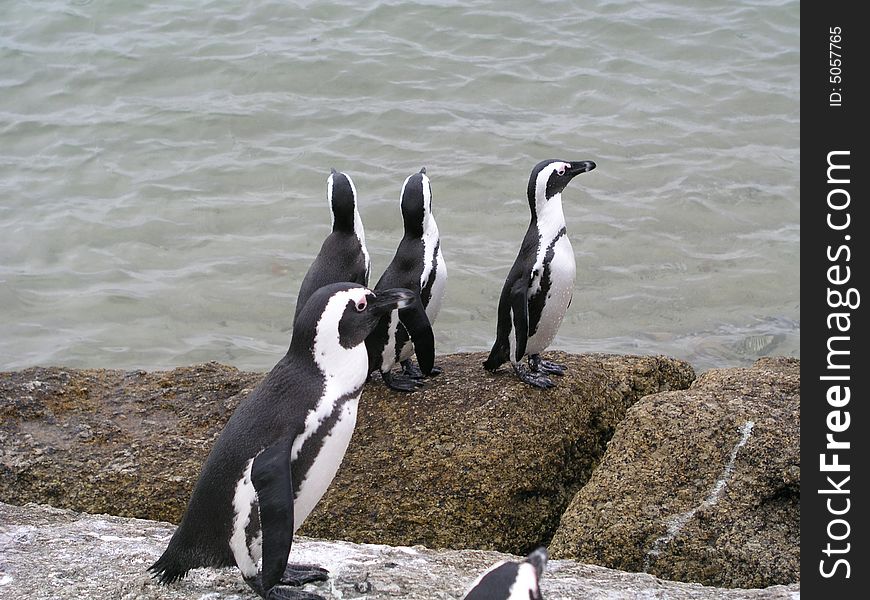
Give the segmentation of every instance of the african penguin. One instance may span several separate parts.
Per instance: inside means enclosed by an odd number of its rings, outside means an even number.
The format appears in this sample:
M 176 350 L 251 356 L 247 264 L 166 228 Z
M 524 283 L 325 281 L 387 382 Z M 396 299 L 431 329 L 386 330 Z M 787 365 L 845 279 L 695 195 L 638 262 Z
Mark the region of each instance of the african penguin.
M 527 556 L 522 562 L 508 561 L 502 561 L 492 566 L 477 579 L 466 594 L 463 600 L 542 600 L 539 583 L 548 559 L 546 548 L 540 547 Z
M 204 464 L 185 513 L 165 552 L 149 569 L 161 583 L 171 583 L 185 576 L 191 568 L 237 566 L 250 587 L 265 599 L 318 599 L 322 597 L 288 587 L 326 579 L 327 571 L 311 565 L 287 565 L 293 536 L 327 489 L 342 460 L 354 430 L 360 393 L 369 373 L 364 341 L 383 315 L 412 303 L 417 295 L 401 288 L 374 292 L 354 283 L 336 283 L 320 288 L 309 298 L 297 319 L 288 351 L 253 392 L 243 399 L 224 427 Z
M 391 262 L 376 285 L 375 289 L 398 287 L 409 289 L 418 294 L 418 302 L 384 317 L 366 342 L 370 360 L 370 371 L 379 370 L 386 384 L 393 389 L 404 391 L 414 391 L 423 375 L 440 374 L 440 369 L 434 366 L 434 339 L 431 328 L 440 310 L 446 286 L 447 271 L 440 244 L 439 232 L 432 210 L 432 191 L 426 169 L 422 168 L 419 172 L 405 178 L 400 196 L 401 208 L 404 225 L 404 235 Z M 397 363 L 402 365 L 403 375 L 393 375 L 391 370 Z M 420 368 L 410 360 L 416 352 Z
M 574 287 L 576 268 L 572 246 L 567 236 L 561 200 L 561 192 L 575 176 L 595 168 L 595 162 L 589 161 L 546 160 L 536 164 L 531 173 L 527 190 L 527 195 L 531 213 L 531 221 L 515 261 L 504 284 L 498 306 L 497 336 L 484 367 L 492 372 L 509 360 L 515 372 L 522 381 L 537 387 L 546 388 L 554 385 L 548 374 L 564 375 L 565 367 L 540 358 L 540 353 L 547 348 L 554 338 L 571 301 Z M 527 354 L 530 370 L 525 370 L 519 362 Z
M 358 210 L 356 189 L 350 177 L 346 174 L 332 169 L 327 181 L 327 198 L 331 212 L 332 230 L 324 241 L 318 254 L 310 266 L 301 284 L 297 300 L 294 322 L 308 299 L 316 290 L 325 285 L 340 282 L 352 282 L 367 286 L 370 272 L 370 259 L 365 242 L 365 235 L 361 218 Z

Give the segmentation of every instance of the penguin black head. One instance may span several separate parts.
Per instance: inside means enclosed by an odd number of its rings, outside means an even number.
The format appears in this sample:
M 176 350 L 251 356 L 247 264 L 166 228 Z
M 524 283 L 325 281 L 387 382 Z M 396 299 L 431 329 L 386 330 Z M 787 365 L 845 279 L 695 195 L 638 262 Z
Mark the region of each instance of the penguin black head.
M 432 195 L 430 181 L 426 174 L 426 168 L 422 167 L 420 171 L 406 178 L 402 188 L 401 197 L 401 208 L 406 236 L 422 237 L 426 223 L 431 212 Z
M 374 292 L 360 285 L 352 283 L 335 283 L 320 288 L 308 300 L 295 322 L 290 348 L 290 352 L 301 351 L 311 352 L 316 346 L 328 349 L 351 349 L 361 345 L 375 327 L 382 316 L 394 310 L 403 308 L 412 302 L 415 297 L 411 291 L 401 288 L 397 288 Z
M 349 176 L 344 173 L 332 169 L 327 181 L 327 195 L 332 217 L 332 230 L 350 233 L 355 233 L 356 212 L 356 191 L 353 183 Z
M 574 177 L 582 173 L 593 170 L 597 165 L 591 161 L 567 161 L 555 159 L 549 159 L 540 162 L 533 168 L 529 180 L 527 194 L 533 217 L 546 206 L 547 201 L 560 194 Z

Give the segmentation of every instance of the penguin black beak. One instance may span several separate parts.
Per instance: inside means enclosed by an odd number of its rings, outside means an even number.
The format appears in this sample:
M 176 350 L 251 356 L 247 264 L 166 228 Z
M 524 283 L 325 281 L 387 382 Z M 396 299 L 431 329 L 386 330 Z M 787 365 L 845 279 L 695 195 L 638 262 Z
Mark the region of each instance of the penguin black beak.
M 596 168 L 596 164 L 592 161 L 572 161 L 570 164 L 570 168 L 566 170 L 566 177 L 572 178 L 578 175 L 592 170 Z
M 533 565 L 537 573 L 538 579 L 540 579 L 548 561 L 548 553 L 546 547 L 540 547 L 528 555 L 525 561 Z
M 400 288 L 394 288 L 392 289 L 379 291 L 373 294 L 369 302 L 369 307 L 372 312 L 376 314 L 385 314 L 395 310 L 404 308 L 412 303 L 415 299 L 416 295 L 408 289 Z

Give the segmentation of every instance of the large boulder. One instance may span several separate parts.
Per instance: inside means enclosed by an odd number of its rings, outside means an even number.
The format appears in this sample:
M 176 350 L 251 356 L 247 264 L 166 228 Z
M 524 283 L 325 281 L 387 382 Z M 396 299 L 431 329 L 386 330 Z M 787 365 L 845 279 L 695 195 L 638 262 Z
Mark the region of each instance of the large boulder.
M 688 390 L 648 395 L 633 406 L 615 434 L 602 461 L 587 485 L 577 494 L 566 511 L 550 548 L 555 557 L 575 559 L 624 570 L 644 571 L 663 578 L 728 587 L 758 587 L 799 581 L 800 419 L 800 380 L 798 359 L 763 358 L 749 368 L 714 369 L 701 375 Z
M 83 598 L 111 598 L 121 600 L 170 600 L 196 598 L 215 600 L 236 600 L 255 597 L 235 568 L 195 569 L 184 580 L 168 586 L 159 585 L 146 574 L 146 568 L 160 556 L 174 528 L 172 524 L 102 515 L 92 515 L 35 505 L 21 507 L 0 503 L 0 596 L 11 599 L 46 600 L 77 600 Z M 365 545 L 298 538 L 292 548 L 291 561 L 321 564 L 331 572 L 329 581 L 306 587 L 330 600 L 440 600 L 459 599 L 480 572 L 499 560 L 517 560 L 513 556 L 481 551 L 434 551 L 420 548 Z M 727 590 L 659 580 L 649 575 L 624 573 L 564 560 L 549 561 L 540 586 L 546 600 L 665 598 L 672 600 L 790 600 L 800 595 L 798 585 L 760 590 Z
M 326 496 L 304 526 L 303 534 L 332 539 L 436 547 L 492 549 L 522 554 L 551 538 L 564 508 L 589 477 L 626 410 L 644 394 L 687 387 L 695 375 L 687 363 L 663 357 L 554 354 L 570 368 L 554 389 L 540 392 L 521 383 L 506 369 L 491 375 L 482 369 L 483 354 L 461 354 L 438 357 L 444 373 L 413 394 L 392 392 L 373 379 L 362 395 L 357 428 L 341 469 Z M 0 374 L 0 500 L 17 504 L 31 501 L 79 510 L 178 522 L 202 463 L 218 432 L 239 401 L 263 377 L 212 363 L 165 372 L 84 371 L 40 368 Z

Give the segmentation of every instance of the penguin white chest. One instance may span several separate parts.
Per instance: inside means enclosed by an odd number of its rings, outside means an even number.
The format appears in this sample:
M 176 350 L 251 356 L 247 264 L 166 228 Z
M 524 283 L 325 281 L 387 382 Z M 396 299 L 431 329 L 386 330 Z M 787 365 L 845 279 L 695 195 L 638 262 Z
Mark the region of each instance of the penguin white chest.
M 534 276 L 541 280 L 532 282 L 532 290 L 539 294 L 546 294 L 535 331 L 529 338 L 527 344 L 527 355 L 538 354 L 548 347 L 554 339 L 573 296 L 576 273 L 576 264 L 572 247 L 567 235 L 561 235 L 554 244 L 552 257 L 547 264 L 545 252 L 540 265 L 536 265 L 536 272 Z M 529 297 L 532 301 L 534 293 Z
M 315 346 L 314 358 L 324 377 L 323 395 L 306 415 L 302 433 L 294 440 L 291 451 L 291 461 L 296 462 L 301 455 L 313 456 L 306 470 L 298 474 L 299 481 L 295 481 L 294 526 L 298 529 L 323 495 L 334 477 L 342 461 L 355 428 L 359 398 L 367 375 L 368 359 L 365 347 L 361 344 L 349 350 L 343 349 L 336 338 L 334 348 Z M 322 356 L 317 350 L 323 350 Z
M 434 322 L 439 314 L 446 287 L 447 275 L 447 269 L 440 248 L 435 256 L 436 266 L 435 270 L 436 274 L 431 289 L 431 295 L 426 310 L 427 316 L 431 324 Z
M 359 395 L 343 403 L 338 409 L 338 414 L 332 426 L 322 438 L 312 437 L 306 443 L 321 444 L 315 458 L 301 482 L 297 482 L 297 492 L 294 504 L 294 531 L 300 527 L 322 497 L 336 474 L 348 447 L 356 424 L 359 396 Z

